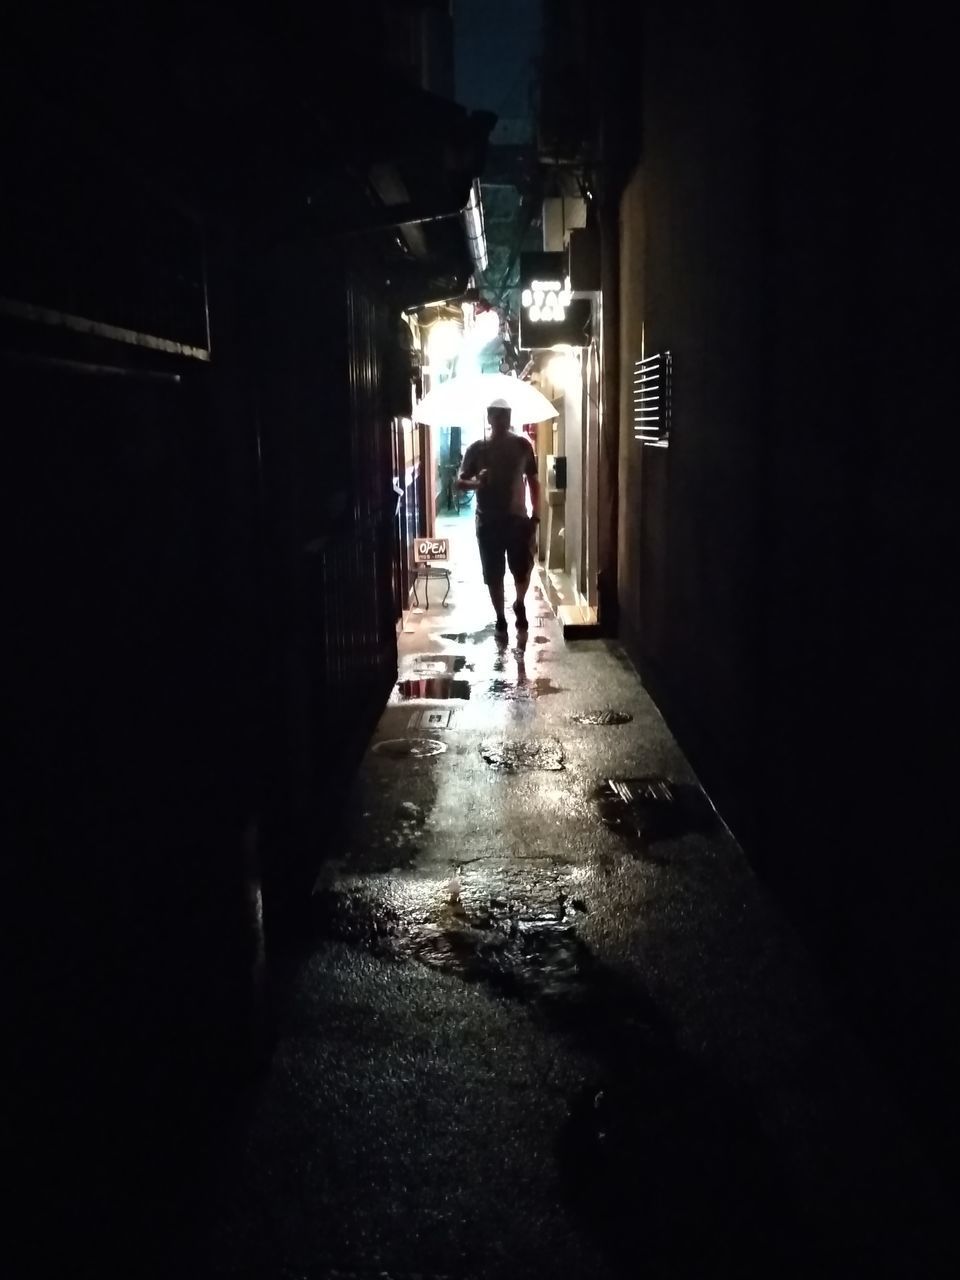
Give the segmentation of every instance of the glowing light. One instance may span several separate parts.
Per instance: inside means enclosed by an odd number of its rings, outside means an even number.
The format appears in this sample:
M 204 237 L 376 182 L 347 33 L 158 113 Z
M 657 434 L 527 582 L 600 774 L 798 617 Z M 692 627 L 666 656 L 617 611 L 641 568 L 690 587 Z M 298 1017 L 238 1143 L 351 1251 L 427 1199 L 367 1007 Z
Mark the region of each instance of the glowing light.
M 533 297 L 534 303 L 538 306 L 542 306 L 544 302 L 544 291 L 538 287 L 534 287 L 533 292 Z
M 500 317 L 496 310 L 488 310 L 479 313 L 476 318 L 475 324 L 471 334 L 475 345 L 485 345 L 494 340 L 500 333 Z
M 533 303 L 533 294 L 531 289 L 528 288 L 523 290 L 521 297 L 521 302 L 524 307 L 529 308 Z
M 568 348 L 569 354 L 558 354 L 550 358 L 545 367 L 545 373 L 554 387 L 561 388 L 572 394 L 578 389 L 580 382 L 580 366 L 578 358 L 572 354 L 572 350 Z
M 535 304 L 529 308 L 529 316 L 532 321 L 536 322 L 541 319 L 541 308 Z
M 461 350 L 464 336 L 462 328 L 454 321 L 438 321 L 431 327 L 428 337 L 428 348 L 431 360 L 442 363 L 455 359 Z

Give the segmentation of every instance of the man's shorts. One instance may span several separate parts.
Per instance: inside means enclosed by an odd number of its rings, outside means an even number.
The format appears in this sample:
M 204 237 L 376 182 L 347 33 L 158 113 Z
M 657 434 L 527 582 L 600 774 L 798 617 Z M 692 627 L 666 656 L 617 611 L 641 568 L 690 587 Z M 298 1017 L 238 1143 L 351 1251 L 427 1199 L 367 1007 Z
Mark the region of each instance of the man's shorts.
M 508 515 L 494 516 L 486 515 L 477 527 L 477 538 L 483 572 L 484 583 L 489 584 L 503 581 L 505 570 L 505 558 L 514 580 L 528 578 L 533 567 L 534 557 L 531 544 L 532 540 L 531 521 L 525 516 Z

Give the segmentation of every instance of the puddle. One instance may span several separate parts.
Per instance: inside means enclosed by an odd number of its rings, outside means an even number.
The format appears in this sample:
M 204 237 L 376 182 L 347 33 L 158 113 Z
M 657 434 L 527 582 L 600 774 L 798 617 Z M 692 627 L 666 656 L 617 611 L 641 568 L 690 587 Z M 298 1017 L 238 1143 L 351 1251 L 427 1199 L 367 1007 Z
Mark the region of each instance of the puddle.
M 398 682 L 397 689 L 401 700 L 426 699 L 469 699 L 471 688 L 469 681 L 459 680 L 445 675 L 406 679 Z
M 555 1034 L 562 1053 L 572 1044 L 583 1057 L 586 1079 L 569 1098 L 567 1115 L 553 1144 L 562 1206 L 613 1264 L 611 1274 L 679 1278 L 718 1274 L 795 1280 L 815 1274 L 826 1240 L 809 1247 L 811 1221 L 803 1220 L 782 1170 L 782 1152 L 773 1147 L 751 1089 L 734 1085 L 703 1053 L 684 1050 L 673 1025 L 642 985 L 599 957 L 579 935 L 576 922 L 588 904 L 567 896 L 563 874 L 532 877 L 500 869 L 475 873 L 461 866 L 450 879 L 393 878 L 390 903 L 382 901 L 359 881 L 318 890 L 311 902 L 317 935 L 487 987 L 498 997 L 520 1001 Z M 416 806 L 403 804 L 396 813 L 415 826 L 421 818 Z M 660 781 L 675 787 L 668 779 L 633 779 L 630 786 Z M 653 785 L 651 803 L 663 793 Z
M 567 1116 L 555 1139 L 555 1153 L 563 1203 L 617 1265 L 614 1273 L 675 1277 L 713 1275 L 717 1258 L 738 1260 L 730 1275 L 796 1278 L 816 1271 L 793 1268 L 798 1240 L 804 1240 L 751 1094 L 731 1087 L 724 1075 L 681 1050 L 673 1027 L 641 985 L 602 960 L 579 935 L 576 922 L 587 904 L 566 895 L 562 876 L 533 879 L 502 872 L 492 884 L 489 871 L 475 875 L 461 866 L 452 879 L 393 881 L 397 902 L 381 902 L 359 883 L 318 890 L 311 902 L 317 935 L 488 987 L 495 996 L 520 1001 L 590 1062 L 587 1078 L 569 1100 Z
M 504 884 L 498 892 L 480 891 L 462 870 L 450 881 L 436 885 L 430 901 L 419 910 L 401 911 L 397 907 L 372 899 L 359 890 L 322 889 L 313 895 L 312 906 L 314 925 L 321 936 L 358 945 L 379 954 L 410 961 L 460 977 L 465 981 L 487 983 L 503 996 L 541 1001 L 555 1011 L 563 1004 L 570 1011 L 589 1007 L 591 984 L 595 978 L 591 952 L 576 933 L 576 921 L 588 909 L 582 899 L 570 899 L 558 884 L 519 898 Z
M 564 692 L 566 690 L 547 677 L 537 677 L 532 680 L 524 680 L 511 681 L 497 678 L 490 682 L 487 691 L 488 695 L 498 699 L 509 701 L 525 701 Z M 503 669 L 502 665 L 498 668 L 496 663 L 494 669 Z
M 557 771 L 564 768 L 564 752 L 559 740 L 550 738 L 529 740 L 499 740 L 482 742 L 480 748 L 480 755 L 492 768 L 507 772 L 516 772 L 522 770 Z
M 440 741 L 427 738 L 400 738 L 396 739 L 385 740 L 374 745 L 372 749 L 373 753 L 399 759 L 406 758 L 424 758 L 438 755 L 447 751 L 447 745 Z
M 575 723 L 584 725 L 607 726 L 628 724 L 634 719 L 630 713 L 614 710 L 601 710 L 599 711 L 589 711 L 572 715 L 570 719 Z
M 440 634 L 442 639 L 458 644 L 479 643 L 496 635 L 493 623 L 481 629 L 471 632 L 447 633 Z
M 715 828 L 716 816 L 704 794 L 697 786 L 675 782 L 659 774 L 627 779 L 608 779 L 597 788 L 594 796 L 603 822 L 621 835 L 638 840 L 644 845 L 694 832 L 708 832 Z
M 418 678 L 448 675 L 452 675 L 463 670 L 467 663 L 466 657 L 458 655 L 438 654 L 421 654 L 412 656 L 409 663 L 410 669 Z

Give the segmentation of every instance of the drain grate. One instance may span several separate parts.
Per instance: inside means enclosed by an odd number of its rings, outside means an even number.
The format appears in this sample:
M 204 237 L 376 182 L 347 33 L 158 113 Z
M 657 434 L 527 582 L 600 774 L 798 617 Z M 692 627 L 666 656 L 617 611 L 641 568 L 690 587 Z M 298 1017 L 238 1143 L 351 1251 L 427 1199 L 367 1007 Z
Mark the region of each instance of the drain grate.
M 711 830 L 715 823 L 715 815 L 702 791 L 694 785 L 675 782 L 659 774 L 625 779 L 607 779 L 600 787 L 595 796 L 602 820 L 612 829 L 647 843 L 678 836 L 686 832 Z
M 599 710 L 574 714 L 570 719 L 575 723 L 583 725 L 609 726 L 629 723 L 634 719 L 630 713 L 614 710 Z
M 654 776 L 628 780 L 608 779 L 607 785 L 612 793 L 626 804 L 647 807 L 671 807 L 675 805 L 676 799 L 670 781 L 664 777 Z
M 516 772 L 522 770 L 558 771 L 564 768 L 564 752 L 559 740 L 551 738 L 528 740 L 490 740 L 480 743 L 480 755 L 492 768 L 507 772 Z
M 374 753 L 397 759 L 430 757 L 446 752 L 447 746 L 442 741 L 426 738 L 401 738 L 387 740 L 377 743 L 372 749 Z

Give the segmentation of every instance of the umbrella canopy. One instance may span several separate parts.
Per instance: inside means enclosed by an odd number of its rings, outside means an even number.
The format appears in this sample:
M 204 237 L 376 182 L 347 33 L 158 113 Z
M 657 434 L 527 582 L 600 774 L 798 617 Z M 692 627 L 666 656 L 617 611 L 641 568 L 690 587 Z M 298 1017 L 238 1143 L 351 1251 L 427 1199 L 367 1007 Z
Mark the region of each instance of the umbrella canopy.
M 434 426 L 457 425 L 475 417 L 495 400 L 505 401 L 510 406 L 513 425 L 534 423 L 558 416 L 558 412 L 547 398 L 530 384 L 517 378 L 498 373 L 486 374 L 470 374 L 452 379 L 431 391 L 416 408 L 414 415 L 415 421 Z

